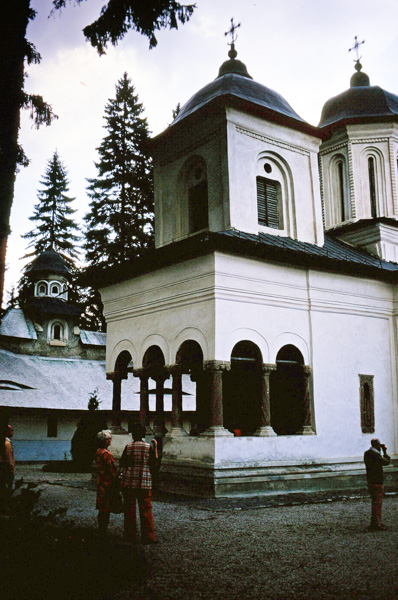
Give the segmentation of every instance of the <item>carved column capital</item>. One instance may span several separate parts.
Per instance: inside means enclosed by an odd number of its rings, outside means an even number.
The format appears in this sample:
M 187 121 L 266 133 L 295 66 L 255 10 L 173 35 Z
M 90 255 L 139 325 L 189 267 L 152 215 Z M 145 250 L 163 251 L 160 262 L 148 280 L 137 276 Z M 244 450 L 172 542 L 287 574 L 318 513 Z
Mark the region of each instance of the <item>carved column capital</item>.
M 231 369 L 231 363 L 226 361 L 208 360 L 210 361 L 204 361 L 203 364 L 203 369 L 209 371 L 216 371 L 214 372 L 221 371 L 219 372 L 227 371 Z
M 261 366 L 261 367 L 263 374 L 271 373 L 277 369 L 277 365 L 275 364 L 271 364 L 263 363 Z
M 308 376 L 311 375 L 312 371 L 311 367 L 307 365 L 304 365 L 303 367 L 303 371 L 304 375 Z
M 149 378 L 149 374 L 148 369 L 144 368 L 133 369 L 133 375 L 141 379 L 142 378 Z

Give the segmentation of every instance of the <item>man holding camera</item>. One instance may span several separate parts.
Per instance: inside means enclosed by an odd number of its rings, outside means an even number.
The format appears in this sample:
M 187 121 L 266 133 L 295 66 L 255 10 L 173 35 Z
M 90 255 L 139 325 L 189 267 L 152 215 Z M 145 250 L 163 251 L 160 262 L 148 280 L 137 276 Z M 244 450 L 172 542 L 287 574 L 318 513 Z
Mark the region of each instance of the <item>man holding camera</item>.
M 381 522 L 382 504 L 384 489 L 384 479 L 383 466 L 390 464 L 390 456 L 388 456 L 386 446 L 380 443 L 380 439 L 374 438 L 371 441 L 371 448 L 364 453 L 364 458 L 366 469 L 368 487 L 372 502 L 372 511 L 369 531 L 382 531 L 388 529 Z

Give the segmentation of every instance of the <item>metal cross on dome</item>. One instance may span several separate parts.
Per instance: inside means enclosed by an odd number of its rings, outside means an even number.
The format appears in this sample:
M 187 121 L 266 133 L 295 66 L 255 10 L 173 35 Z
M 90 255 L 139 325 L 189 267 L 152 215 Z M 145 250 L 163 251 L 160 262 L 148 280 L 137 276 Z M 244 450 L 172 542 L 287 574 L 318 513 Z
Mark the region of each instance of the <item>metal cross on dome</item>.
M 365 43 L 365 40 L 358 42 L 358 36 L 355 36 L 354 38 L 355 42 L 353 47 L 348 50 L 350 52 L 353 50 L 357 51 L 356 52 L 356 62 L 359 62 L 361 58 L 359 55 L 359 46 Z
M 233 18 L 231 18 L 231 25 L 229 30 L 224 34 L 225 36 L 230 35 L 231 35 L 231 42 L 227 44 L 231 45 L 235 45 L 234 44 L 237 38 L 236 30 L 242 25 L 239 22 L 236 26 L 235 23 L 234 25 Z

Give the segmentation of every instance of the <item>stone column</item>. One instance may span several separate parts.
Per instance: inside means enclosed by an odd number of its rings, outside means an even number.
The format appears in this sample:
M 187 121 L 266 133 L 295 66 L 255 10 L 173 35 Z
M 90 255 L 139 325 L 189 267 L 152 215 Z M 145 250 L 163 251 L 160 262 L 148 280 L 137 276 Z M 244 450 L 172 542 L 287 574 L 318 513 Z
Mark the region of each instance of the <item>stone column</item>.
M 188 435 L 186 431 L 183 428 L 183 417 L 182 394 L 182 371 L 180 366 L 176 365 L 169 368 L 169 371 L 172 376 L 172 415 L 171 428 L 165 437 L 180 437 Z
M 133 372 L 135 376 L 139 377 L 140 381 L 140 420 L 141 424 L 145 426 L 146 431 L 146 435 L 152 435 L 153 433 L 149 425 L 149 387 L 148 383 L 149 379 L 149 375 L 146 369 L 138 369 Z
M 271 425 L 270 395 L 270 376 L 272 371 L 276 370 L 276 365 L 263 364 L 261 371 L 260 402 L 260 425 L 254 434 L 257 436 L 266 437 L 277 436 Z
M 166 374 L 159 374 L 154 377 L 156 384 L 156 405 L 155 428 L 155 433 L 159 435 L 159 436 L 163 436 L 168 431 L 165 427 L 164 404 L 164 383 L 167 378 Z
M 199 369 L 195 371 L 193 380 L 196 382 L 196 417 L 197 433 L 200 434 L 209 426 L 209 398 L 206 373 L 203 369 L 203 366 Z
M 297 433 L 301 435 L 316 435 L 312 427 L 311 416 L 310 382 L 311 367 L 307 366 L 303 366 L 303 383 L 304 391 L 302 407 L 302 426 Z
M 114 434 L 123 434 L 127 433 L 125 429 L 121 426 L 121 387 L 122 377 L 119 372 L 115 372 L 107 374 L 107 380 L 112 380 L 113 384 L 112 412 L 110 431 Z
M 233 437 L 233 434 L 223 427 L 223 385 L 222 380 L 223 372 L 230 368 L 230 363 L 218 361 L 208 361 L 204 363 L 204 369 L 207 371 L 209 380 L 209 400 L 210 418 L 209 427 L 200 435 L 208 437 Z

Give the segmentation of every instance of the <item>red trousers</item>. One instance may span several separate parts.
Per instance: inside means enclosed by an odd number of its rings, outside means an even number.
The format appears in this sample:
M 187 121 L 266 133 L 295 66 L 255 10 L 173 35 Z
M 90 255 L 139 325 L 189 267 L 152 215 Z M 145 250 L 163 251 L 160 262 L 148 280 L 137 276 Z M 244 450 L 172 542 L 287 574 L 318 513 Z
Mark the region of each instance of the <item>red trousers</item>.
M 384 484 L 372 484 L 368 486 L 368 487 L 372 502 L 371 524 L 372 526 L 381 524 L 382 505 L 384 489 Z
M 136 500 L 138 503 L 140 520 L 141 534 L 141 539 L 143 542 L 150 541 L 155 541 L 155 537 L 151 497 L 151 490 L 143 489 L 139 489 L 123 488 L 124 504 L 124 534 L 126 539 L 133 541 L 137 539 L 136 516 Z

